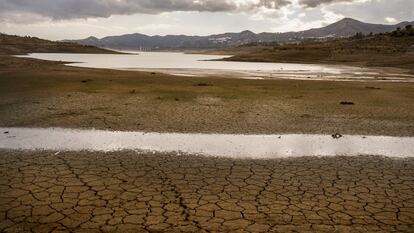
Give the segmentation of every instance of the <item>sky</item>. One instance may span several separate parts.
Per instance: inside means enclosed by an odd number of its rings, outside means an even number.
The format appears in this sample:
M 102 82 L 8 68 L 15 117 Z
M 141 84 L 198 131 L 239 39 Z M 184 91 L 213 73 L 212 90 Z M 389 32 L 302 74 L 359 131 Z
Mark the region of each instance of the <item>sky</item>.
M 262 32 L 277 32 L 296 31 L 325 26 L 346 17 L 352 18 L 370 23 L 393 24 L 403 21 L 414 21 L 414 0 L 0 0 L 0 32 L 3 33 L 23 36 L 27 35 L 54 40 L 73 39 L 80 39 L 92 36 L 100 38 L 107 36 L 135 33 L 141 33 L 151 35 L 186 34 L 187 35 L 207 35 L 228 32 L 239 32 L 245 30 L 250 30 L 257 33 Z

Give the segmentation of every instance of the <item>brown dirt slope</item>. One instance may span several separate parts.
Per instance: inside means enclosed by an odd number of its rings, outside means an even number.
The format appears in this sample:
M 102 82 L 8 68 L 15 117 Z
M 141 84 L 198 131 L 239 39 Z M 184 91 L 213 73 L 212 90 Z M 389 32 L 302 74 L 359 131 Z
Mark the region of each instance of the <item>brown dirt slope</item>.
M 40 39 L 35 37 L 24 37 L 2 34 L 0 34 L 0 55 L 18 55 L 30 53 L 118 53 L 116 52 L 92 46 L 86 46 L 73 43 L 63 42 L 58 42 Z

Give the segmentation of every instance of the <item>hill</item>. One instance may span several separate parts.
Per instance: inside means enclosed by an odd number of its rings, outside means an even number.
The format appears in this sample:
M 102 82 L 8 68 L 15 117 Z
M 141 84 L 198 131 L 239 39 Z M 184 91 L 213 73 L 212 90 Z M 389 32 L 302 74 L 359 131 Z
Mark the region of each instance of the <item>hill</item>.
M 371 24 L 362 22 L 350 18 L 346 18 L 325 27 L 297 32 L 275 33 L 261 33 L 257 34 L 250 31 L 245 31 L 238 33 L 228 33 L 206 36 L 166 35 L 168 36 L 150 36 L 138 33 L 118 36 L 112 36 L 99 39 L 95 37 L 91 37 L 81 40 L 67 40 L 67 42 L 75 42 L 84 45 L 89 45 L 107 48 L 130 50 L 166 49 L 170 48 L 179 49 L 197 49 L 220 48 L 231 47 L 258 42 L 262 43 L 267 42 L 290 43 L 303 41 L 311 38 L 323 40 L 329 38 L 336 38 L 349 37 L 359 33 L 367 34 L 372 33 L 383 33 L 392 31 L 399 27 L 403 28 L 407 25 L 413 23 L 404 22 L 394 25 Z
M 305 39 L 310 38 L 314 38 L 333 37 L 331 38 L 349 37 L 354 35 L 357 33 L 361 33 L 366 35 L 372 33 L 374 34 L 390 32 L 396 30 L 398 27 L 403 29 L 406 25 L 413 24 L 413 22 L 404 22 L 394 25 L 373 24 L 369 23 L 365 23 L 354 19 L 349 18 L 345 18 L 341 20 L 328 26 L 316 29 L 312 29 L 296 33 L 296 37 Z
M 221 49 L 218 53 L 229 54 L 236 54 L 235 56 L 225 60 L 238 61 L 282 62 L 303 63 L 329 63 L 334 64 L 389 67 L 394 67 L 407 69 L 414 73 L 414 30 L 410 25 L 403 29 L 399 29 L 389 33 L 382 33 L 370 35 L 364 35 L 360 33 L 352 37 L 329 40 L 324 42 L 307 41 L 297 44 L 284 44 L 284 45 L 264 43 L 257 43 L 241 46 L 235 48 Z
M 30 53 L 94 53 L 116 53 L 116 52 L 88 45 L 81 45 L 76 43 L 66 42 L 58 42 L 40 39 L 35 37 L 26 37 L 16 36 L 12 35 L 0 34 L 0 55 L 18 55 Z

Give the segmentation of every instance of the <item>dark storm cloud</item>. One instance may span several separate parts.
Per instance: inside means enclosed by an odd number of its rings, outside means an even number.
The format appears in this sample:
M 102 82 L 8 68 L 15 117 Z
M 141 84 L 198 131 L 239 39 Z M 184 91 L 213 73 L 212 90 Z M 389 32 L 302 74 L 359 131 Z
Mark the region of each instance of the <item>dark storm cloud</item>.
M 229 12 L 249 10 L 259 7 L 278 8 L 285 5 L 290 4 L 290 0 L 265 0 L 255 1 L 215 0 L 0 0 L 0 19 L 7 20 L 5 17 L 24 14 L 37 15 L 42 17 L 56 20 L 65 19 L 85 18 L 96 17 L 108 17 L 112 15 L 135 14 L 133 13 L 155 14 L 164 12 L 183 11 L 197 11 L 220 12 Z
M 352 2 L 355 0 L 300 0 L 299 3 L 307 6 L 308 7 L 317 7 L 318 5 L 330 3 L 341 2 Z

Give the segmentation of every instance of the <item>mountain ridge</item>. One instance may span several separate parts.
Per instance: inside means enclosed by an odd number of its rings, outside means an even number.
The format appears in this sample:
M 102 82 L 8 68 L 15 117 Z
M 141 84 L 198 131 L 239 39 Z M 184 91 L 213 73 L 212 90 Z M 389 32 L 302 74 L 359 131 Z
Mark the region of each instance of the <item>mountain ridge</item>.
M 249 30 L 245 30 L 241 32 L 230 32 L 205 36 L 170 35 L 160 36 L 161 35 L 150 36 L 139 33 L 128 34 L 117 36 L 109 36 L 100 39 L 92 36 L 85 39 L 77 40 L 65 40 L 65 42 L 73 42 L 81 44 L 114 49 L 125 50 L 177 49 L 181 48 L 185 49 L 189 48 L 194 49 L 200 48 L 201 49 L 229 47 L 252 43 L 274 42 L 283 43 L 294 43 L 309 39 L 320 39 L 349 37 L 359 33 L 365 34 L 374 33 L 385 33 L 410 24 L 414 24 L 414 22 L 405 21 L 394 25 L 390 25 L 366 23 L 350 18 L 346 18 L 324 27 L 295 32 L 273 33 L 268 32 L 256 33 Z

